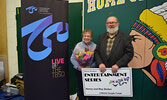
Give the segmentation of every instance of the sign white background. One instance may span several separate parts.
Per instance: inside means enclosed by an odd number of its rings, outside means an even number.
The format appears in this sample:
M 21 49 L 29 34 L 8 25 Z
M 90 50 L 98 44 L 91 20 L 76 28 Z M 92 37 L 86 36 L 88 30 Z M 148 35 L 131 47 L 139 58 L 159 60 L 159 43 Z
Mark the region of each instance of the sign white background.
M 82 71 L 83 84 L 84 94 L 86 96 L 110 96 L 115 97 L 113 96 L 126 97 L 133 97 L 132 80 L 132 69 L 128 67 L 124 68 L 120 68 L 116 74 L 122 73 L 122 75 L 117 75 L 119 76 L 112 75 L 112 73 L 111 68 L 107 68 L 107 70 L 102 74 L 99 70 L 99 68 L 83 68 Z M 96 76 L 89 76 L 90 74 L 94 74 Z M 105 76 L 106 74 L 110 74 L 109 76 Z M 86 76 L 84 75 L 87 74 Z M 122 81 L 120 81 L 121 80 L 122 78 Z M 88 80 L 90 81 L 85 81 Z M 127 79 L 129 80 L 126 80 Z M 118 81 L 119 79 L 119 82 Z

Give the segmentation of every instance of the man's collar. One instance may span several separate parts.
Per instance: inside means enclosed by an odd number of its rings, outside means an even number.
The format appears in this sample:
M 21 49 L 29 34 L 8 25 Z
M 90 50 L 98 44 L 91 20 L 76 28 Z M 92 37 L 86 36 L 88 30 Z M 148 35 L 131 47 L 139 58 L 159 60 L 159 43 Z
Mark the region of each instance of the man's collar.
M 111 39 L 116 37 L 117 33 L 118 35 L 118 30 L 115 34 L 111 35 L 109 35 L 111 34 L 107 32 L 107 37 L 111 38 Z

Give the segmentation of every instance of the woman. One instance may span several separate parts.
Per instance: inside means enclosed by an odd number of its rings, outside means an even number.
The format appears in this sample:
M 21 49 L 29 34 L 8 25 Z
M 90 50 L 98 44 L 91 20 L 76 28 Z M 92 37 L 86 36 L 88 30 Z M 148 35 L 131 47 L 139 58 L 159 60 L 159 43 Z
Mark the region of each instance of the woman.
M 70 59 L 72 64 L 73 64 L 73 66 L 76 70 L 77 81 L 78 85 L 79 96 L 79 100 L 86 100 L 87 97 L 88 99 L 89 100 L 95 100 L 94 97 L 88 97 L 84 96 L 83 89 L 82 76 L 81 69 L 84 68 L 90 68 L 95 67 L 94 57 L 93 55 L 95 47 L 96 49 L 96 44 L 91 41 L 93 38 L 93 32 L 91 30 L 87 29 L 83 31 L 82 34 L 82 41 L 78 43 L 77 44 L 75 47 Z M 88 57 L 87 55 L 88 53 Z

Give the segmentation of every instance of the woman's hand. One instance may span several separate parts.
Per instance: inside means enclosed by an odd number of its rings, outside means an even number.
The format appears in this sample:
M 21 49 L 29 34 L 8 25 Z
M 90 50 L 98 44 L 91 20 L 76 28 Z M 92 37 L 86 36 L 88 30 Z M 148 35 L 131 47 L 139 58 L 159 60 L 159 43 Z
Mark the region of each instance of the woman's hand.
M 82 66 L 78 66 L 78 68 L 80 71 L 83 67 Z
M 78 66 L 78 69 L 81 70 L 83 68 L 91 68 L 91 66 Z

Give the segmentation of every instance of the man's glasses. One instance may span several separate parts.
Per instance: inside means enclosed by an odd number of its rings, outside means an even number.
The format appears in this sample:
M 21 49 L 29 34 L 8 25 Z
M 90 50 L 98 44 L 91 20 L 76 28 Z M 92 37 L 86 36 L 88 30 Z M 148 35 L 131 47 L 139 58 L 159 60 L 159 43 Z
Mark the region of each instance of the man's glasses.
M 117 24 L 119 22 L 108 22 L 105 24 Z

